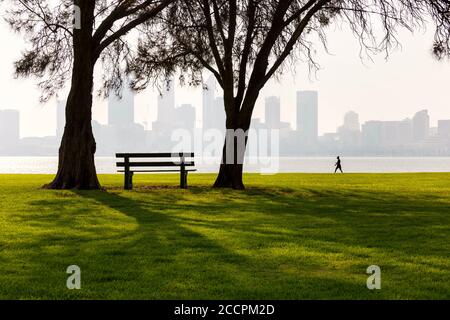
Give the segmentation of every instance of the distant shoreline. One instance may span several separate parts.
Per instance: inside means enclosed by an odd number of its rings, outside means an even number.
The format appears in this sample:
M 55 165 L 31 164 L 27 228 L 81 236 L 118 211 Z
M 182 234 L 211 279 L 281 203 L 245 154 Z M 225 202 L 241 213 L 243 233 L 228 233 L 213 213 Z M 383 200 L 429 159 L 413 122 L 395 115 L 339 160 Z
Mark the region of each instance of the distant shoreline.
M 450 157 L 348 157 L 341 155 L 344 173 L 410 173 L 433 172 L 450 172 Z M 246 172 L 253 173 L 271 174 L 280 173 L 334 173 L 335 156 L 328 157 L 292 157 L 262 158 L 258 159 L 252 158 L 248 158 L 244 168 Z M 56 156 L 44 157 L 31 156 L 27 157 L 6 157 L 0 156 L 0 173 L 9 174 L 56 174 L 58 159 Z M 199 173 L 217 173 L 219 168 L 220 158 L 204 158 L 196 157 L 196 167 Z M 116 159 L 112 157 L 97 156 L 96 161 L 97 173 L 102 174 L 110 174 L 116 172 Z

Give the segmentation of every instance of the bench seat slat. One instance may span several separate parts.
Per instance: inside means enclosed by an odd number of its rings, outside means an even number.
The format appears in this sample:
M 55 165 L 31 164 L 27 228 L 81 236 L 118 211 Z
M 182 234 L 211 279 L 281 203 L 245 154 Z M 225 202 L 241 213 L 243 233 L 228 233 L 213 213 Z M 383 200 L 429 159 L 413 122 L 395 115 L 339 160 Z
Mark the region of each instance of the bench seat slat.
M 133 158 L 169 158 L 173 157 L 178 158 L 182 156 L 187 157 L 194 157 L 194 153 L 117 153 L 116 156 L 118 158 L 126 158 L 124 157 Z
M 171 161 L 173 162 L 129 162 L 129 167 L 180 167 L 182 163 L 178 163 Z M 195 163 L 191 161 L 188 161 L 183 164 L 186 166 L 195 166 Z M 125 162 L 118 162 L 116 163 L 117 167 L 125 167 Z
M 175 172 L 179 173 L 181 171 L 179 170 L 130 170 L 130 172 L 137 173 L 154 172 Z M 186 169 L 187 172 L 193 172 L 197 171 L 197 169 Z M 117 172 L 122 173 L 126 172 L 123 170 L 118 170 Z

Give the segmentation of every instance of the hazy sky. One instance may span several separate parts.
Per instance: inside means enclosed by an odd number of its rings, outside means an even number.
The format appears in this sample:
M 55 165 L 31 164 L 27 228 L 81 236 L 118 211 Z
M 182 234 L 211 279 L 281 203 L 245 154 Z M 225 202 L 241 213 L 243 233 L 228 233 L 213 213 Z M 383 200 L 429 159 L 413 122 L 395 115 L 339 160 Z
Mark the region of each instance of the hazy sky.
M 317 59 L 323 68 L 314 76 L 310 77 L 305 65 L 297 64 L 295 76 L 288 71 L 279 82 L 273 81 L 262 91 L 254 116 L 264 119 L 264 97 L 271 95 L 281 96 L 282 120 L 291 122 L 295 129 L 296 107 L 296 90 L 319 90 L 319 133 L 332 132 L 341 124 L 345 112 L 353 110 L 359 113 L 361 122 L 369 120 L 400 120 L 413 115 L 416 111 L 427 108 L 431 116 L 432 126 L 436 125 L 438 119 L 450 119 L 450 62 L 435 62 L 430 53 L 433 34 L 431 29 L 427 32 L 423 31 L 412 35 L 408 32 L 400 32 L 399 37 L 402 43 L 402 49 L 393 53 L 387 62 L 382 54 L 372 61 L 367 60 L 361 61 L 359 57 L 359 47 L 354 37 L 346 30 L 331 29 L 329 33 L 329 47 L 331 55 L 319 51 Z M 16 109 L 21 111 L 21 137 L 53 135 L 55 131 L 55 100 L 43 106 L 38 100 L 39 94 L 34 80 L 14 80 L 13 75 L 13 61 L 18 58 L 25 45 L 20 36 L 11 32 L 2 20 L 0 26 L 0 34 L 3 44 L 0 54 L 0 85 L 1 89 L 0 109 Z M 156 118 L 156 93 L 151 89 L 136 96 L 136 121 L 140 123 L 149 123 Z M 201 126 L 201 89 L 177 88 L 176 104 L 190 103 L 197 107 L 197 125 Z M 97 100 L 94 105 L 94 118 L 104 124 L 107 118 L 106 102 Z

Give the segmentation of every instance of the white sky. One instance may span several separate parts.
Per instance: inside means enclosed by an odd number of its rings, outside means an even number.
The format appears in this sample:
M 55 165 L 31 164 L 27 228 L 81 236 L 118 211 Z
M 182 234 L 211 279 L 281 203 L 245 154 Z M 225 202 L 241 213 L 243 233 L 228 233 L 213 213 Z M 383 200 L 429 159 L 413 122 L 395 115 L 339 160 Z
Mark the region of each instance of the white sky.
M 299 64 L 296 68 L 296 74 L 286 73 L 279 82 L 271 81 L 262 92 L 255 111 L 255 117 L 264 119 L 264 97 L 271 95 L 281 96 L 282 120 L 291 122 L 295 129 L 296 109 L 296 90 L 319 90 L 319 133 L 334 132 L 341 123 L 345 112 L 353 110 L 359 113 L 361 122 L 369 120 L 395 120 L 410 117 L 417 111 L 426 108 L 431 116 L 432 126 L 436 125 L 438 119 L 450 119 L 450 62 L 436 62 L 430 52 L 433 35 L 431 28 L 428 32 L 419 32 L 413 35 L 407 32 L 401 32 L 399 38 L 402 43 L 402 49 L 393 53 L 387 62 L 382 55 L 375 57 L 374 62 L 366 60 L 362 62 L 359 57 L 359 47 L 355 38 L 347 32 L 339 30 L 333 31 L 329 37 L 329 46 L 332 56 L 320 51 L 317 58 L 322 68 L 315 76 L 310 77 L 305 65 Z M 0 86 L 1 90 L 0 109 L 16 109 L 21 111 L 21 137 L 53 135 L 55 131 L 55 101 L 44 105 L 38 102 L 39 93 L 33 80 L 14 80 L 13 75 L 13 63 L 19 56 L 24 47 L 24 43 L 19 35 L 12 33 L 2 20 L 0 26 L 0 35 L 3 45 L 0 51 Z M 148 123 L 156 119 L 156 94 L 152 89 L 136 96 L 136 121 L 140 123 Z M 176 104 L 190 103 L 197 107 L 197 124 L 201 126 L 201 89 L 177 88 Z M 94 118 L 104 124 L 107 118 L 106 102 L 97 100 L 94 105 Z

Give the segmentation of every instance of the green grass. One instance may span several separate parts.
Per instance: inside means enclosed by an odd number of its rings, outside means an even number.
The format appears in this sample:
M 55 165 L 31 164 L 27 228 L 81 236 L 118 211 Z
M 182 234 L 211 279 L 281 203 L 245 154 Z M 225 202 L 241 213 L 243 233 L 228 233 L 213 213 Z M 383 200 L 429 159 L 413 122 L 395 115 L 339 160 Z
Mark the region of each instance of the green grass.
M 90 192 L 41 190 L 40 186 L 52 178 L 42 175 L 0 175 L 0 298 L 39 299 L 306 299 L 450 299 L 450 174 L 283 174 L 272 176 L 246 175 L 247 191 L 215 190 L 210 188 L 214 175 L 192 174 L 189 178 L 191 189 L 177 190 L 178 177 L 173 175 L 136 175 L 135 180 L 137 187 L 134 191 L 122 191 L 122 175 L 100 176 L 107 191 Z M 82 290 L 66 289 L 66 268 L 73 264 L 80 266 L 82 273 Z M 382 289 L 371 291 L 366 288 L 367 266 L 380 265 L 382 272 Z

